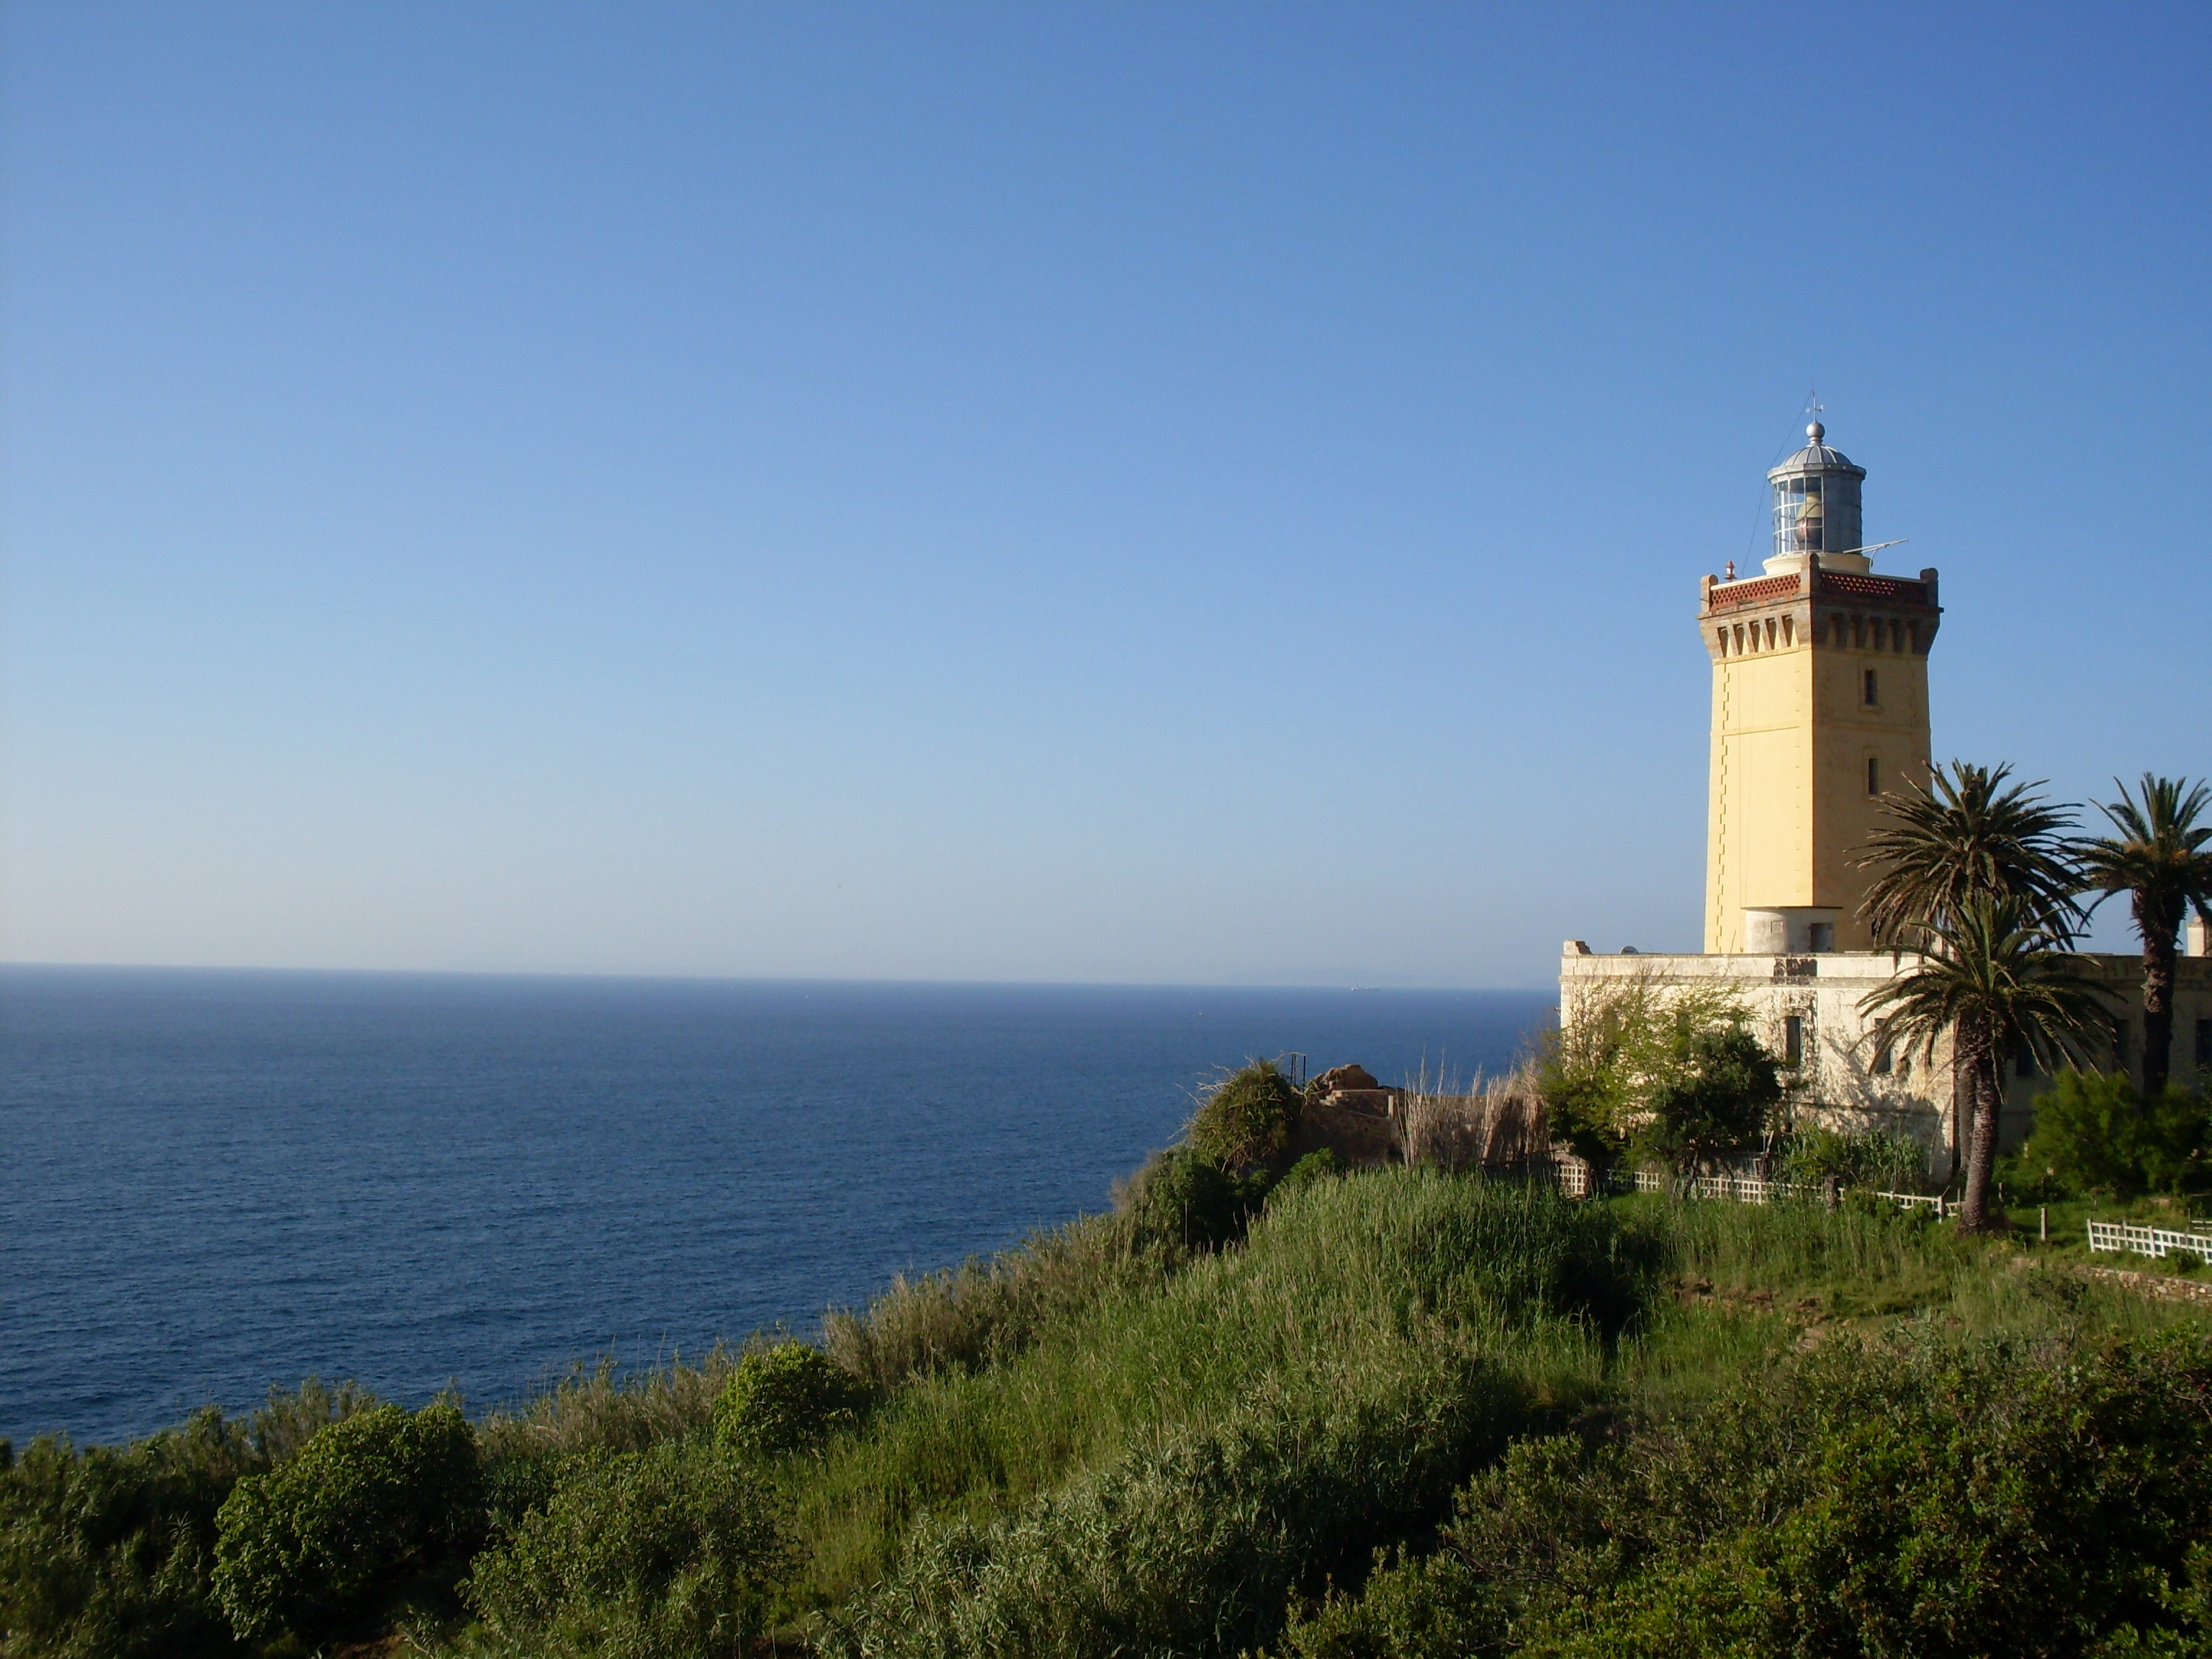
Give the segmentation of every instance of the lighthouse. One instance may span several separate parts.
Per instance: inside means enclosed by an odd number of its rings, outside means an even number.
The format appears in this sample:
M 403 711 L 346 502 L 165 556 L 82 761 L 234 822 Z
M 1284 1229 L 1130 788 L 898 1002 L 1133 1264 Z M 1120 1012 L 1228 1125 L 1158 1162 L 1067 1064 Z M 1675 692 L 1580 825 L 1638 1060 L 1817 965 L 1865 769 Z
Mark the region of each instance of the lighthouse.
M 1881 795 L 1926 780 L 1930 758 L 1927 663 L 1941 618 L 1935 569 L 1908 578 L 1876 574 L 1862 532 L 1862 485 L 1867 472 L 1832 446 L 1817 420 L 1807 428 L 1808 444 L 1768 472 L 1772 504 L 1772 552 L 1756 577 L 1702 580 L 1698 623 L 1712 665 L 1708 854 L 1704 936 L 1707 953 L 1805 954 L 1869 950 L 1875 942 L 1857 912 L 1870 876 L 1853 859 L 1879 821 Z

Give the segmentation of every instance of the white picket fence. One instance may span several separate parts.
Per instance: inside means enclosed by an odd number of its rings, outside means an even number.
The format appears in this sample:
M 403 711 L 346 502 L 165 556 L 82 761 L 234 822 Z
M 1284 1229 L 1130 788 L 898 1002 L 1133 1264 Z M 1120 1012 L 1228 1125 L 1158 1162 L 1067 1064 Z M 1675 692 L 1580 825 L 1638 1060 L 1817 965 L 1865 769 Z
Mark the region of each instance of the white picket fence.
M 2161 1259 L 2176 1251 L 2189 1253 L 2212 1261 L 2212 1237 L 2164 1229 L 2093 1220 L 2087 1221 L 2088 1245 L 2091 1252 L 2129 1252 Z
M 1778 1200 L 1820 1200 L 1826 1195 L 1824 1188 L 1806 1184 L 1771 1182 L 1739 1175 L 1708 1175 L 1677 1178 L 1644 1169 L 1629 1172 L 1615 1169 L 1610 1174 L 1607 1185 L 1611 1190 L 1675 1194 L 1680 1196 L 1765 1204 Z M 1589 1167 L 1577 1159 L 1559 1162 L 1553 1167 L 1561 1189 L 1571 1197 L 1587 1197 L 1590 1186 Z M 1930 1208 L 1940 1220 L 1956 1208 L 1942 1197 L 1880 1191 L 1875 1196 L 1905 1206 Z

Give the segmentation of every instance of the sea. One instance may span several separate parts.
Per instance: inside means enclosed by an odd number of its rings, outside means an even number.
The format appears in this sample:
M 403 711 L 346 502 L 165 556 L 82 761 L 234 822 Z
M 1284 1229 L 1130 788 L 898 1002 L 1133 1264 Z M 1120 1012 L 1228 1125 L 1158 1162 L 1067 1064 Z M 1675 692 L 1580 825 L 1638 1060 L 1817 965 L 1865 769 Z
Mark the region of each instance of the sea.
M 204 1403 L 238 1412 L 313 1375 L 414 1404 L 454 1388 L 473 1410 L 517 1401 L 581 1363 L 645 1367 L 763 1328 L 812 1334 L 827 1308 L 861 1306 L 892 1279 L 996 1251 L 1109 1202 L 1111 1183 L 1175 1137 L 1206 1079 L 1251 1056 L 1297 1055 L 1311 1071 L 1356 1060 L 1388 1082 L 1501 1070 L 1549 1016 L 1550 993 L 1020 986 L 7 966 L 0 969 L 0 1437 L 115 1443 L 175 1422 Z

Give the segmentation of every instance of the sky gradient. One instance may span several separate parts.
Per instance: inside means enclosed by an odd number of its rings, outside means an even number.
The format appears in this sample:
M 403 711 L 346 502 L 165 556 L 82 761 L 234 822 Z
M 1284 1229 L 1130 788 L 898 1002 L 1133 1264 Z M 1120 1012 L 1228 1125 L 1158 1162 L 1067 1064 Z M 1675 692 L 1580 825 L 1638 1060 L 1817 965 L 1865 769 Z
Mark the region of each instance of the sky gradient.
M 1693 625 L 1698 575 L 1762 556 L 1765 468 L 1794 445 L 1814 384 L 1834 442 L 1864 467 L 1868 538 L 1910 538 L 1878 569 L 1941 568 L 1947 616 L 1931 664 L 1936 753 L 2010 762 L 2077 800 L 2144 770 L 2212 773 L 2207 64 L 2212 15 L 2203 6 L 1705 8 L 11 4 L 0 15 L 1 951 L 12 960 L 1006 980 L 1540 986 L 1561 941 L 1698 947 L 1709 667 Z

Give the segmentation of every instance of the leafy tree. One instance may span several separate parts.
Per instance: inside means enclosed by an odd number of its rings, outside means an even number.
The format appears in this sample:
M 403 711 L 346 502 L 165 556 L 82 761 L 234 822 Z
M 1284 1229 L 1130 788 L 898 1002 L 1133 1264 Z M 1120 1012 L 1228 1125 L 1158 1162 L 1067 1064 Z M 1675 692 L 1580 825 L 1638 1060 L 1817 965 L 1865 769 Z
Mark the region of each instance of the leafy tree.
M 1708 1168 L 1757 1144 L 1784 1091 L 1776 1062 L 1745 1025 L 1731 1023 L 1717 1028 L 1675 1030 L 1664 1074 L 1650 1097 L 1650 1120 L 1638 1140 L 1679 1173 Z
M 1682 1170 L 1711 1162 L 1756 1141 L 1766 1115 L 1783 1094 L 1774 1062 L 1749 1032 L 1741 1001 L 1723 987 L 1662 987 L 1645 978 L 1634 977 L 1588 988 L 1578 996 L 1564 1026 L 1547 1035 L 1536 1066 L 1539 1090 L 1553 1136 L 1601 1173 L 1636 1146 Z
M 1922 924 L 1929 949 L 1916 965 L 1865 997 L 1861 1006 L 1879 1014 L 1875 1040 L 1929 1059 L 1946 1036 L 1953 1045 L 1954 1075 L 1970 1098 L 1972 1131 L 1960 1225 L 1967 1231 L 1988 1229 L 2004 1055 L 2022 1048 L 2054 1070 L 2088 1048 L 2108 1026 L 2109 1009 L 2102 989 L 2019 900 L 1973 896 L 1960 900 L 1946 913 Z
M 441 1402 L 412 1413 L 396 1405 L 383 1405 L 321 1430 L 290 1462 L 239 1480 L 217 1516 L 214 1593 L 233 1626 L 248 1639 L 268 1640 L 289 1632 L 307 1639 L 334 1632 L 372 1613 L 384 1596 L 410 1582 L 457 1564 L 480 1539 L 485 1516 L 483 1464 L 474 1436 L 457 1406 Z
M 2048 1182 L 2070 1193 L 2125 1200 L 2148 1192 L 2183 1193 L 2200 1190 L 2212 1176 L 2212 1148 L 2208 1148 L 2206 1103 L 2171 1083 L 2157 1096 L 2146 1098 L 2124 1074 L 2069 1070 L 2059 1072 L 2054 1089 L 2037 1101 L 2033 1131 L 2018 1154 L 2012 1170 L 2029 1182 Z
M 2073 896 L 2080 886 L 2063 834 L 2074 822 L 2072 809 L 2051 805 L 2035 793 L 2041 782 L 2007 784 L 2010 765 L 1986 767 L 1958 760 L 1933 768 L 1928 784 L 1881 797 L 1887 823 L 1869 836 L 1856 862 L 1875 873 L 1860 908 L 1881 946 L 1919 951 L 1934 944 L 1937 929 L 1972 899 L 2010 899 L 2020 907 L 2023 918 L 2061 945 L 2069 944 L 2081 920 Z
M 1283 1151 L 1299 1115 L 1302 1098 L 1276 1060 L 1255 1058 L 1235 1071 L 1224 1073 L 1205 1092 L 1186 1130 L 1186 1143 L 1198 1158 L 1236 1175 L 1272 1162 Z
M 2146 773 L 2139 782 L 2140 801 L 2116 780 L 2121 799 L 2098 805 L 2118 833 L 2081 842 L 2076 848 L 2086 890 L 2099 894 L 2091 908 L 2118 892 L 2126 891 L 2143 952 L 2144 1043 L 2142 1072 L 2145 1095 L 2154 1097 L 2165 1087 L 2170 1071 L 2177 933 L 2190 909 L 2212 926 L 2212 823 L 2198 823 L 2212 801 L 2212 788 Z
M 745 1354 L 734 1369 L 713 1408 L 717 1443 L 737 1451 L 769 1457 L 811 1449 L 833 1432 L 856 1424 L 868 1401 L 866 1386 L 815 1346 L 789 1340 Z

